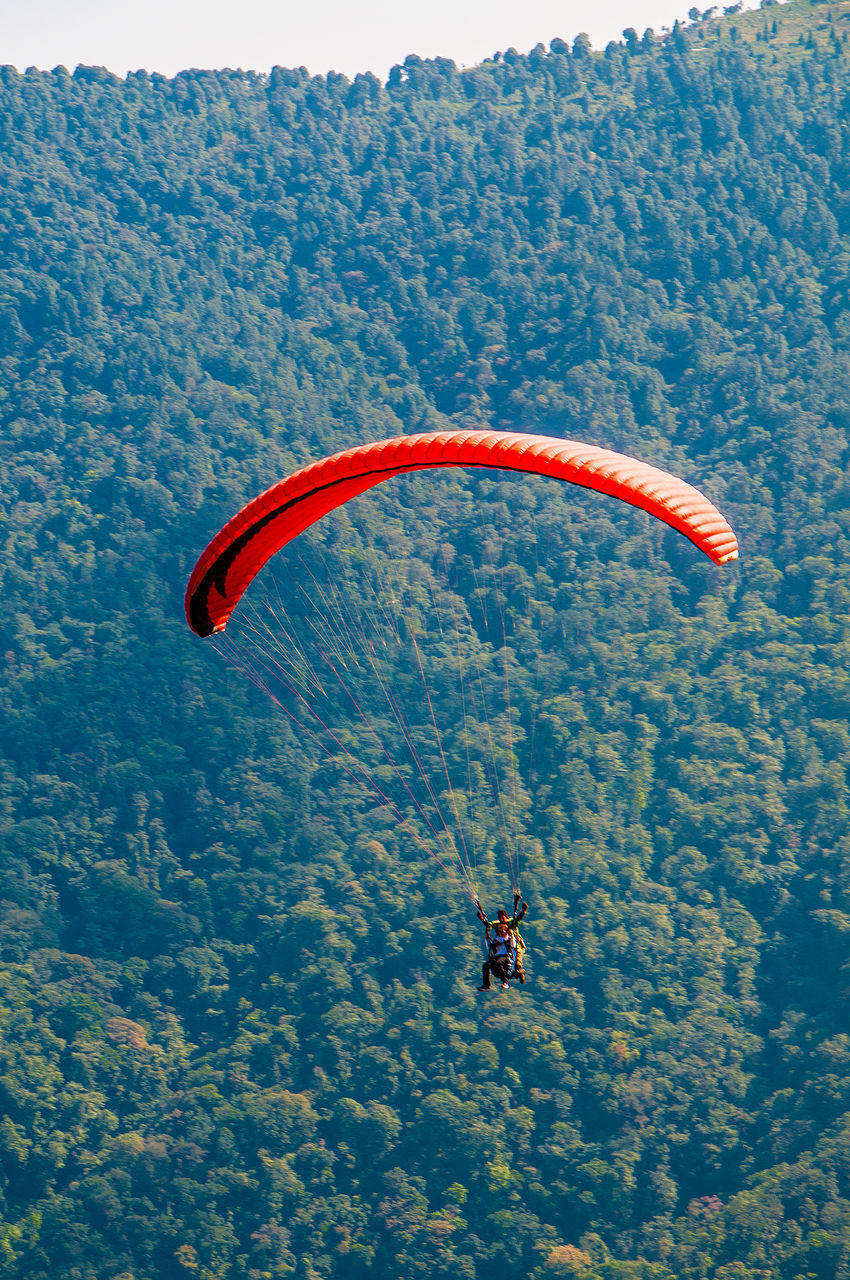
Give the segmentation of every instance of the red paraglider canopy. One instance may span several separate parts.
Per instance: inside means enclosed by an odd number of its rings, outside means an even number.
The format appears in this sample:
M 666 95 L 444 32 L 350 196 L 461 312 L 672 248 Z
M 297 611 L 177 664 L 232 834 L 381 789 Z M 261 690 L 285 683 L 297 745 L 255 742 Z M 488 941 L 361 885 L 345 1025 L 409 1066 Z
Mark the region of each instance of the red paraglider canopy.
M 738 542 L 728 522 L 700 491 L 679 478 L 625 455 L 575 441 L 501 431 L 453 431 L 404 436 L 351 448 L 303 467 L 252 500 L 214 537 L 197 562 L 186 590 L 185 607 L 190 628 L 202 638 L 223 630 L 243 593 L 268 560 L 301 532 L 336 507 L 393 476 L 424 469 L 458 466 L 508 470 L 542 475 L 605 493 L 646 511 L 682 533 L 718 565 L 737 558 Z

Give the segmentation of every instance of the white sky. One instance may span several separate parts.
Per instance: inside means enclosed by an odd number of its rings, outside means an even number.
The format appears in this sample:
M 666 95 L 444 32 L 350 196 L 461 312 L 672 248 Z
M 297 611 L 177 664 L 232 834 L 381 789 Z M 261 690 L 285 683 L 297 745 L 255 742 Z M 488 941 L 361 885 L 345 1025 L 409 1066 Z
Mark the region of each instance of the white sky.
M 189 67 L 235 67 L 266 72 L 273 65 L 306 66 L 315 75 L 333 69 L 350 76 L 369 69 L 385 80 L 389 68 L 412 52 L 424 57 L 444 56 L 467 66 L 513 46 L 523 53 L 558 36 L 570 42 L 581 30 L 588 33 L 596 49 L 619 37 L 625 27 L 661 29 L 684 17 L 695 0 L 597 0 L 591 5 L 573 0 L 426 0 L 414 5 L 401 0 L 203 0 L 0 0 L 0 64 L 48 69 L 63 63 L 71 71 L 79 63 L 105 66 L 120 75 L 142 68 L 170 75 Z M 697 7 L 706 9 L 712 0 L 697 0 Z

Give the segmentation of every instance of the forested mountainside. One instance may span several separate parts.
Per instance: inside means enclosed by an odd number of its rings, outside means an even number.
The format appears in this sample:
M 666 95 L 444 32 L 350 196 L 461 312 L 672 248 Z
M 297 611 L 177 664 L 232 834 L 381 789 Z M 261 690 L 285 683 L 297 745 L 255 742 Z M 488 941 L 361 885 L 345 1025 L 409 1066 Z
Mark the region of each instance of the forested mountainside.
M 584 37 L 466 68 L 410 57 L 388 77 L 191 71 L 176 77 L 0 70 L 0 437 L 2 728 L 0 735 L 0 1276 L 24 1280 L 483 1278 L 682 1280 L 833 1280 L 850 1275 L 850 587 L 847 560 L 850 513 L 850 4 L 770 6 L 592 50 Z M 718 571 L 677 536 L 622 505 L 555 484 L 457 471 L 394 482 L 357 502 L 278 568 L 282 607 L 338 562 L 361 603 L 388 578 L 416 601 L 421 648 L 452 669 L 449 601 L 494 670 L 510 671 L 518 721 L 509 742 L 524 849 L 529 982 L 479 996 L 480 944 L 471 903 L 346 768 L 184 625 L 181 595 L 198 552 L 237 507 L 299 464 L 355 442 L 438 428 L 490 426 L 576 438 L 634 454 L 700 485 L 729 517 L 741 538 L 741 564 Z M 449 772 L 466 770 L 462 700 L 449 680 L 439 686 Z M 488 909 L 509 897 L 484 817 L 477 826 Z M 411 683 L 403 648 L 387 647 L 391 687 Z M 357 752 L 365 732 L 351 716 L 343 742 Z

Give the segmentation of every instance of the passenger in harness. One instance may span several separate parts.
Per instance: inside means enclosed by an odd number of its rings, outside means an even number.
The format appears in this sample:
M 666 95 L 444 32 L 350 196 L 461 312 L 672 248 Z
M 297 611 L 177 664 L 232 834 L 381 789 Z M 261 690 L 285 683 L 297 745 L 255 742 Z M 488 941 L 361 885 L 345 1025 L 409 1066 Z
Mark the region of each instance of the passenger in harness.
M 488 945 L 488 958 L 483 965 L 482 976 L 482 985 L 477 989 L 481 991 L 491 990 L 491 975 L 500 980 L 502 989 L 509 989 L 509 979 L 513 974 L 516 958 L 516 945 L 514 937 L 508 930 L 506 921 L 499 920 L 496 926 L 495 935 L 491 936 L 491 925 L 487 922 L 485 934 Z
M 501 921 L 505 923 L 514 940 L 515 962 L 511 976 L 515 976 L 521 984 L 525 983 L 526 976 L 523 964 L 523 958 L 525 950 L 525 943 L 520 934 L 518 926 L 525 916 L 529 905 L 523 901 L 521 910 L 518 911 L 520 900 L 520 893 L 514 892 L 514 910 L 512 918 L 508 918 L 507 913 L 504 909 L 498 909 L 496 920 L 490 921 L 484 913 L 479 899 L 475 899 L 478 917 L 487 929 L 495 929 Z

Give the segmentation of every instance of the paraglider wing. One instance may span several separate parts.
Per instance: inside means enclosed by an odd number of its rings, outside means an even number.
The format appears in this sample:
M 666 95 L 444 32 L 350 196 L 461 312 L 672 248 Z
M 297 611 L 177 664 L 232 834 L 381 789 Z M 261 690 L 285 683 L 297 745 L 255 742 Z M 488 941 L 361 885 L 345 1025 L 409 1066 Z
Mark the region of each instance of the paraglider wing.
M 501 431 L 451 431 L 405 436 L 351 448 L 301 468 L 248 503 L 212 540 L 199 559 L 189 581 L 184 604 L 191 629 L 202 638 L 223 630 L 244 591 L 269 559 L 306 528 L 353 497 L 394 476 L 424 469 L 459 466 L 517 471 L 542 475 L 602 492 L 643 509 L 685 535 L 717 565 L 738 557 L 738 543 L 727 521 L 704 495 L 681 479 L 628 456 L 574 441 Z

